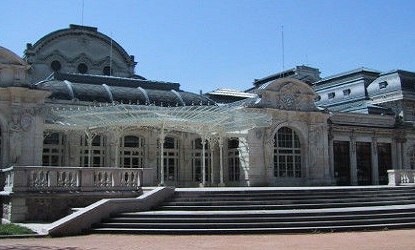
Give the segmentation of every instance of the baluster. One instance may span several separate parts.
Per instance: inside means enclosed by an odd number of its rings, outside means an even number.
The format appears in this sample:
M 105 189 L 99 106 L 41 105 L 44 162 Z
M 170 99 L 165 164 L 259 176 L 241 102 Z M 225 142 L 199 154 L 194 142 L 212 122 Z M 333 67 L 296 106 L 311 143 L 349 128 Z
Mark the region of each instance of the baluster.
M 102 186 L 102 176 L 101 172 L 98 172 L 98 179 L 97 183 L 99 187 Z
M 136 180 L 135 182 L 136 176 L 133 171 L 132 173 L 131 171 L 131 175 L 130 184 L 129 186 L 133 187 L 136 186 Z
M 37 173 L 33 171 L 32 170 L 30 177 L 30 186 L 35 187 L 37 186 L 37 180 L 36 182 L 37 178 Z
M 73 177 L 72 172 L 69 172 L 68 177 L 68 186 L 71 187 L 73 186 Z
M 125 172 L 123 176 L 125 178 L 122 178 L 122 184 L 121 182 L 122 186 L 128 186 L 128 181 L 129 175 L 128 177 L 128 172 Z
M 112 171 L 108 173 L 110 174 L 109 175 L 108 186 L 113 187 L 114 186 L 114 182 L 113 173 Z

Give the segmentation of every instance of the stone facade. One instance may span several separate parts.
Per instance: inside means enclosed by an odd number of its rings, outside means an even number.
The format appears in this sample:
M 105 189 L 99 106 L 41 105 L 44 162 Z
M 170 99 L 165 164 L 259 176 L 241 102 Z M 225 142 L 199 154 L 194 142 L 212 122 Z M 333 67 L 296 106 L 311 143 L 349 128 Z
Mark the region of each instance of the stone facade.
M 0 48 L 0 130 L 2 182 L 5 187 L 2 196 L 3 218 L 10 221 L 39 220 L 54 220 L 45 211 L 59 211 L 59 217 L 71 207 L 85 204 L 106 196 L 109 187 L 126 188 L 113 196 L 137 195 L 137 186 L 171 185 L 180 187 L 215 186 L 306 186 L 329 185 L 369 185 L 386 184 L 388 169 L 413 169 L 415 165 L 415 134 L 413 128 L 413 90 L 407 87 L 415 81 L 413 73 L 400 71 L 386 74 L 371 70 L 363 69 L 321 79 L 318 69 L 302 66 L 255 81 L 253 88 L 239 94 L 234 91 L 215 91 L 206 96 L 182 91 L 179 84 L 148 80 L 135 74 L 135 60 L 120 45 L 94 28 L 72 25 L 68 28 L 50 33 L 32 45 L 28 44 L 23 60 L 5 48 Z M 136 106 L 145 105 L 174 110 L 183 107 L 195 105 L 208 108 L 211 104 L 244 110 L 253 116 L 270 117 L 269 124 L 227 134 L 211 125 L 211 131 L 196 130 L 191 123 L 180 129 L 139 125 L 117 125 L 116 119 L 111 127 L 89 128 L 66 127 L 50 117 L 53 110 L 78 110 L 126 104 Z M 89 175 L 90 183 L 80 183 L 81 173 L 74 172 L 73 167 L 95 172 Z M 144 169 L 138 185 L 136 175 L 128 169 Z M 20 166 L 29 174 L 17 180 Z M 127 185 L 131 177 L 136 183 L 132 186 Z M 25 189 L 15 189 L 19 182 Z M 126 171 L 117 176 L 116 169 Z M 76 195 L 69 186 L 78 188 Z M 37 212 L 30 215 L 28 210 Z M 100 172 L 100 168 L 109 168 Z

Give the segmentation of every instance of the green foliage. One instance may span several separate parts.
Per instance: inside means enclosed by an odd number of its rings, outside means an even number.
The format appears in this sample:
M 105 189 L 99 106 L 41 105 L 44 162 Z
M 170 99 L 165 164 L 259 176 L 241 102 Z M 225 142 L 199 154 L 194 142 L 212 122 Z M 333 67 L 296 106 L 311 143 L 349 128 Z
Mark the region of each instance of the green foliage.
M 1 224 L 0 227 L 0 235 L 16 235 L 29 234 L 33 234 L 34 232 L 29 229 L 13 224 Z

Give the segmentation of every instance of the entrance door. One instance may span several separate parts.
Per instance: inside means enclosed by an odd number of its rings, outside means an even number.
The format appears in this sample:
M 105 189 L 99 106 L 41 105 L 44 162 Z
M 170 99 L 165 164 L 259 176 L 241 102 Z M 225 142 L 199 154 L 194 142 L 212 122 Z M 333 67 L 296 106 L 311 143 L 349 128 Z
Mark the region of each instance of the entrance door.
M 371 157 L 371 143 L 367 142 L 356 142 L 357 171 L 358 185 L 370 185 L 372 184 Z
M 350 168 L 350 149 L 349 142 L 347 141 L 334 141 L 333 143 L 334 159 L 334 172 L 337 186 L 338 185 L 350 185 L 351 183 Z

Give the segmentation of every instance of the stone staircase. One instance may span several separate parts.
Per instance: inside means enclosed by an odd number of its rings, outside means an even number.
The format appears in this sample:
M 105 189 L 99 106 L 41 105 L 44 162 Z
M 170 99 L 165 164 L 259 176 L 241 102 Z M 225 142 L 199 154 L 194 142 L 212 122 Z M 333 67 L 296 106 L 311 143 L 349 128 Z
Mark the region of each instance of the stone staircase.
M 234 188 L 176 189 L 174 196 L 151 211 L 114 214 L 112 217 L 94 225 L 90 232 L 94 233 L 179 234 L 250 233 L 281 233 L 337 231 L 376 230 L 398 228 L 415 228 L 415 187 L 397 187 L 377 186 L 375 187 L 344 187 L 308 188 Z

